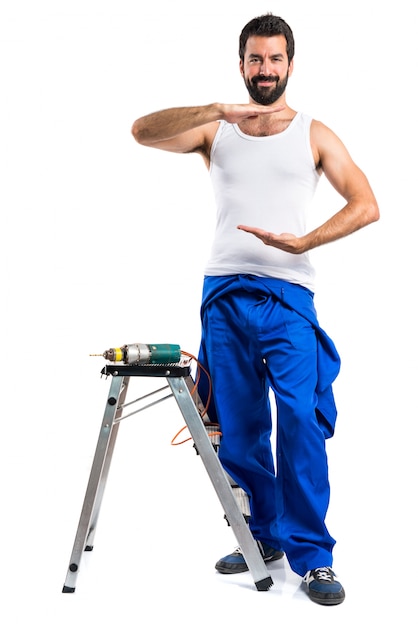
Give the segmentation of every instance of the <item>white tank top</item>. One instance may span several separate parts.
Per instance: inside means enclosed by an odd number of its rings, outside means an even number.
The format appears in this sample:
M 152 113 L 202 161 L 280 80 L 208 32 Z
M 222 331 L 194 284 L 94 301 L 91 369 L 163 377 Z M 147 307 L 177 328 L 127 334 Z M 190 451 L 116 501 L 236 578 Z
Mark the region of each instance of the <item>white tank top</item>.
M 215 235 L 205 274 L 215 276 L 238 274 L 249 274 L 266 277 L 276 277 L 314 290 L 314 270 L 309 260 L 309 254 L 294 255 L 266 245 L 253 235 L 237 229 L 237 225 L 241 224 L 258 227 L 277 234 L 286 232 L 300 236 L 305 234 L 307 213 L 319 180 L 310 144 L 310 125 L 313 118 L 298 112 L 288 127 L 282 132 L 274 135 L 259 137 L 245 135 L 236 124 L 231 124 L 221 121 L 212 146 L 210 172 L 217 208 Z

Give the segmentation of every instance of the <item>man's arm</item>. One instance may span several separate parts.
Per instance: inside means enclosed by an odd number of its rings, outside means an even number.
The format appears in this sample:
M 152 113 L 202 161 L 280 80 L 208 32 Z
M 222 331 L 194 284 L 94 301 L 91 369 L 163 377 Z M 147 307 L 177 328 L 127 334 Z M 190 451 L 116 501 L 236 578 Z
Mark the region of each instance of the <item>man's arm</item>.
M 344 145 L 332 131 L 319 122 L 313 122 L 311 130 L 311 142 L 318 169 L 323 171 L 325 175 L 335 189 L 346 201 L 346 205 L 322 225 L 301 237 L 297 237 L 290 233 L 273 234 L 247 225 L 239 225 L 238 228 L 254 235 L 261 239 L 266 245 L 270 245 L 291 253 L 299 254 L 346 236 L 379 219 L 379 209 L 372 190 L 365 175 L 353 161 Z
M 256 104 L 243 104 L 233 105 L 216 103 L 203 106 L 171 108 L 155 112 L 140 118 L 135 121 L 132 127 L 132 133 L 137 142 L 143 145 L 180 153 L 200 152 L 208 163 L 210 150 L 218 125 L 218 120 L 224 120 L 231 123 L 238 123 L 243 120 L 252 117 L 274 113 L 283 109 L 283 105 L 276 105 L 268 107 Z
M 217 126 L 216 122 L 220 119 L 221 112 L 218 104 L 204 106 L 172 108 L 158 111 L 137 119 L 132 126 L 132 133 L 136 141 L 142 145 L 180 153 L 200 152 L 204 154 L 208 153 L 208 142 L 211 143 L 210 138 L 214 136 Z

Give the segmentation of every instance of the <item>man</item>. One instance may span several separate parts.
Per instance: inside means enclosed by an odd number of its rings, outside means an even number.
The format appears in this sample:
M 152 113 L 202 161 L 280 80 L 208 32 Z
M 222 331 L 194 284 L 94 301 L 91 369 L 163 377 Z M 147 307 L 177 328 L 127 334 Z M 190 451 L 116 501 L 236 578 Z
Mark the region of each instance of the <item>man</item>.
M 251 20 L 240 33 L 240 71 L 250 96 L 248 104 L 215 104 L 167 109 L 137 119 L 131 132 L 140 144 L 180 153 L 200 153 L 211 175 L 217 206 L 217 220 L 214 242 L 205 273 L 202 304 L 202 338 L 199 358 L 210 371 L 214 401 L 209 414 L 220 422 L 222 437 L 219 457 L 226 470 L 249 495 L 251 510 L 250 527 L 266 562 L 281 558 L 285 552 L 291 568 L 302 577 L 310 599 L 321 604 L 340 604 L 346 592 L 332 570 L 334 541 L 324 524 L 329 501 L 329 487 L 325 439 L 334 434 L 336 410 L 331 386 L 338 373 L 340 361 L 333 342 L 319 326 L 314 306 L 314 272 L 307 253 L 314 248 L 350 234 L 380 218 L 376 200 L 364 173 L 358 168 L 337 136 L 327 126 L 289 107 L 286 101 L 286 84 L 293 71 L 294 41 L 291 29 L 283 19 L 269 14 Z M 306 232 L 306 214 L 322 172 L 345 202 L 330 219 L 310 232 Z M 215 563 L 220 573 L 236 573 L 248 570 L 240 548 Z M 275 464 L 271 447 L 270 388 L 274 391 L 278 420 Z

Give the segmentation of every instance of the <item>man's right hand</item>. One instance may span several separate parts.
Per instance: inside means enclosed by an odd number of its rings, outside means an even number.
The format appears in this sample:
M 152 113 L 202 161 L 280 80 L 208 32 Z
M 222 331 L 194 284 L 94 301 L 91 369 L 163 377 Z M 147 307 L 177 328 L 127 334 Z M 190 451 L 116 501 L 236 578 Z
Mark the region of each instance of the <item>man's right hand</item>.
M 263 115 L 267 115 L 280 112 L 286 108 L 286 105 L 276 104 L 267 106 L 254 103 L 247 104 L 223 104 L 219 105 L 222 112 L 222 117 L 220 118 L 230 123 L 238 123 L 246 119 L 252 119 Z

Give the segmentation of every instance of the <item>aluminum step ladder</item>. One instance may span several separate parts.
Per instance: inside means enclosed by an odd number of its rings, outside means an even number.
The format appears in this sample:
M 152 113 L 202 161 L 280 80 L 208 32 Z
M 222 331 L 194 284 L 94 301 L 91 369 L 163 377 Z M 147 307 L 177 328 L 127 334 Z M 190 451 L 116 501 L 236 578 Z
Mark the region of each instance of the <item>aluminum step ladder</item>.
M 190 367 L 179 364 L 125 365 L 105 365 L 101 372 L 103 376 L 111 376 L 110 387 L 78 526 L 62 593 L 74 593 L 83 553 L 92 550 L 102 501 L 117 436 L 121 420 L 171 397 L 174 397 L 186 423 L 197 451 L 211 480 L 229 523 L 242 550 L 243 555 L 258 591 L 267 591 L 273 584 L 261 554 L 232 491 L 231 482 L 221 465 L 198 408 L 199 400 Z M 126 398 L 131 377 L 142 377 L 165 378 L 167 385 L 127 403 Z M 142 402 L 140 408 L 127 414 L 126 410 L 136 402 Z M 162 392 L 167 394 L 151 402 L 151 397 Z

